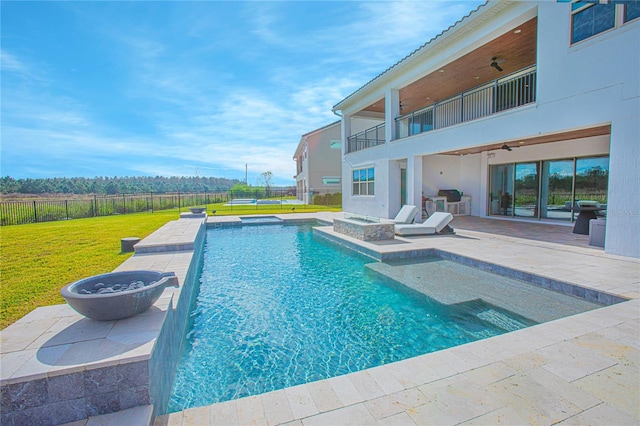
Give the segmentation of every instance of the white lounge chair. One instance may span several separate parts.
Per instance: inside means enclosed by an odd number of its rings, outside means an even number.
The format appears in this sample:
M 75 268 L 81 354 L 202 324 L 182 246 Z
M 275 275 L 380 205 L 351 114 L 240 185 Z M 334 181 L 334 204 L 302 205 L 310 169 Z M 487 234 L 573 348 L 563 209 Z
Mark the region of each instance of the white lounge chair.
M 395 230 L 395 234 L 402 236 L 421 235 L 429 235 L 439 233 L 448 226 L 448 224 L 452 221 L 453 217 L 452 213 L 436 212 L 429 216 L 425 222 L 417 224 L 397 224 L 394 226 Z
M 398 213 L 395 218 L 391 219 L 381 219 L 381 222 L 387 223 L 402 224 L 410 224 L 413 222 L 419 211 L 417 207 L 413 205 L 404 205 Z

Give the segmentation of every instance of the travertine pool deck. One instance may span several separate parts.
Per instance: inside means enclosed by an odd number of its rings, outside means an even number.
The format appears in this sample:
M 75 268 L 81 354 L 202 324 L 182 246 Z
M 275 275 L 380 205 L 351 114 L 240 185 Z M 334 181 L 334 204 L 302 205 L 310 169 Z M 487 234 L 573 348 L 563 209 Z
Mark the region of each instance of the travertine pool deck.
M 333 236 L 381 255 L 396 251 L 436 249 L 482 261 L 500 265 L 632 300 L 480 341 L 348 375 L 255 396 L 156 417 L 155 425 L 220 424 L 459 424 L 640 424 L 640 260 L 605 254 L 602 249 L 527 239 L 457 228 L 457 235 L 401 238 L 379 243 L 364 242 L 339 235 Z M 96 368 L 149 359 L 168 308 L 180 295 L 181 289 L 168 288 L 152 309 L 132 319 L 104 323 L 87 320 L 64 305 L 38 308 L 2 332 L 1 384 L 8 385 L 29 379 L 45 381 L 49 387 L 47 405 L 52 421 L 65 410 L 76 409 L 78 424 L 146 424 L 144 420 L 134 420 L 127 408 L 145 405 L 122 391 L 118 402 L 121 412 L 92 418 L 99 413 L 91 403 L 92 396 L 77 389 L 79 403 L 76 407 L 62 406 L 52 394 L 52 384 L 62 373 L 87 373 Z M 116 270 L 150 269 L 176 272 L 182 284 L 193 257 L 193 245 L 200 220 L 182 219 L 155 232 L 136 247 L 136 253 Z M 343 213 L 294 214 L 281 215 L 287 219 L 318 218 L 328 223 Z M 18 406 L 20 395 L 3 393 L 2 406 Z M 239 222 L 239 217 L 208 217 L 209 224 Z M 2 425 L 16 420 L 3 409 Z M 331 236 L 333 227 L 325 226 L 321 231 Z

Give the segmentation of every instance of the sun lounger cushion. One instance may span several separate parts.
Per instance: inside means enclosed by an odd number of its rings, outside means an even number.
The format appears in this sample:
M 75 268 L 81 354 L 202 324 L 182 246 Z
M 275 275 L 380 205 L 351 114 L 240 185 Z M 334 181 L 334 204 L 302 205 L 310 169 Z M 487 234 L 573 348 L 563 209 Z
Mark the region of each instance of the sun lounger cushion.
M 412 223 L 417 214 L 418 214 L 419 210 L 416 206 L 412 205 L 404 205 L 398 213 L 395 218 L 391 219 L 382 219 L 381 222 L 404 224 L 408 224 Z
M 428 235 L 437 233 L 441 231 L 450 223 L 453 218 L 452 213 L 435 212 L 424 222 L 420 224 L 398 224 L 394 226 L 396 234 L 401 236 L 418 235 Z

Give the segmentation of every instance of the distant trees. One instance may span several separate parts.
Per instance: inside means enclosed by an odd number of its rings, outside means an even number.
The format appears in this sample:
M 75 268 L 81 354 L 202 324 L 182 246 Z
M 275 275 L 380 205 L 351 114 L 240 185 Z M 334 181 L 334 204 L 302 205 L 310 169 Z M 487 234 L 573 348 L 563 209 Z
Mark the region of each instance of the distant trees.
M 6 194 L 108 194 L 154 192 L 160 193 L 173 192 L 216 192 L 225 191 L 242 181 L 235 179 L 208 177 L 127 177 L 63 178 L 15 179 L 9 176 L 0 177 L 0 193 Z

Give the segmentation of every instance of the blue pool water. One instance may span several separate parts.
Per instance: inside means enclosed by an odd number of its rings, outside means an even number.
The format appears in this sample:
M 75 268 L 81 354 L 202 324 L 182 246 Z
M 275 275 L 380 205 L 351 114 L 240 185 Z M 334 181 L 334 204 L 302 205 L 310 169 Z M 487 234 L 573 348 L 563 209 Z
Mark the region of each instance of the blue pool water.
M 310 226 L 271 225 L 212 229 L 208 230 L 200 289 L 191 314 L 191 325 L 180 360 L 169 405 L 170 412 L 261 393 L 357 371 L 435 351 L 531 325 L 532 321 L 488 305 L 480 300 L 453 305 L 444 305 L 365 268 L 373 260 L 313 235 Z

